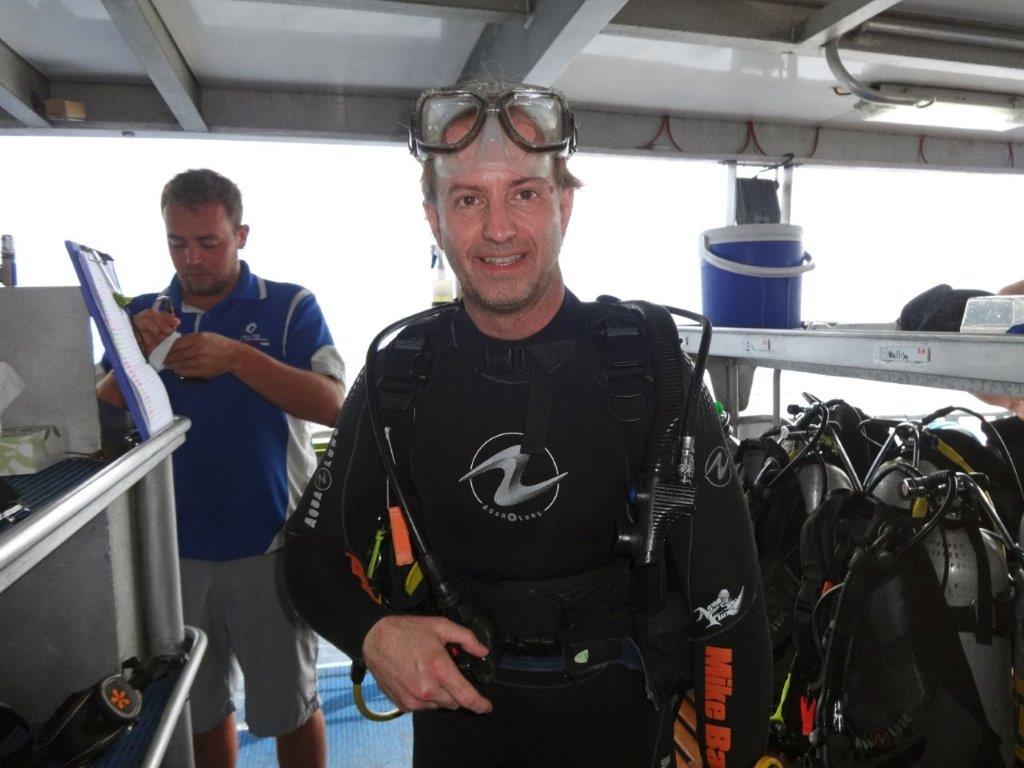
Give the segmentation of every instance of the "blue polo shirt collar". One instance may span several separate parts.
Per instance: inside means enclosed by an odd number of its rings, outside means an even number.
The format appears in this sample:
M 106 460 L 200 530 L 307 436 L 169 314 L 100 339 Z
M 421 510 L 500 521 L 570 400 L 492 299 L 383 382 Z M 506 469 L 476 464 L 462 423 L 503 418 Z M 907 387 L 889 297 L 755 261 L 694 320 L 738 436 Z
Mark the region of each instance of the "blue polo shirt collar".
M 262 300 L 266 298 L 266 286 L 264 281 L 257 276 L 253 275 L 246 261 L 240 260 L 240 273 L 239 278 L 232 292 L 218 304 L 235 300 Z M 178 277 L 175 275 L 165 292 L 170 298 L 175 309 L 182 312 L 202 312 L 197 308 L 183 303 L 183 298 Z

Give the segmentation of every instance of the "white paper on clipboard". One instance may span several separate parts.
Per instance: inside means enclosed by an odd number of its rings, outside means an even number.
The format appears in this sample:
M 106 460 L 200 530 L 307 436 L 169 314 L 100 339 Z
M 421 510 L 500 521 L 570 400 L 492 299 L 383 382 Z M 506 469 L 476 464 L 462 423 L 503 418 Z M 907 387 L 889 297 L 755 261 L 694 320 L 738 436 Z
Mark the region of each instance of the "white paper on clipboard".
M 87 307 L 97 326 L 122 393 L 142 438 L 146 439 L 172 422 L 173 412 L 164 386 L 158 374 L 146 361 L 135 337 L 128 314 L 115 299 L 116 279 L 107 268 L 108 258 L 93 249 L 66 240 L 66 246 L 79 278 Z

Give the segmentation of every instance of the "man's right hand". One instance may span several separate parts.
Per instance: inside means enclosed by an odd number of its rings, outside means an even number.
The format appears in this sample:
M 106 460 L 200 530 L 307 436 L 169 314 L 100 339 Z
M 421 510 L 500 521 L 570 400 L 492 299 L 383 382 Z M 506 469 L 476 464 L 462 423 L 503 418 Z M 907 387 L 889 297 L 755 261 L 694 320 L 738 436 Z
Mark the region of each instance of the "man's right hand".
M 142 341 L 144 354 L 147 358 L 154 348 L 178 327 L 180 320 L 172 314 L 165 312 L 159 312 L 153 309 L 147 309 L 132 316 L 132 321 L 138 331 Z
M 363 656 L 367 667 L 385 694 L 403 711 L 464 708 L 480 714 L 491 712 L 492 703 L 480 694 L 457 668 L 446 648 L 446 644 L 455 643 L 474 656 L 485 657 L 489 651 L 478 640 L 472 631 L 443 617 L 421 616 L 385 616 L 372 626 L 363 643 Z

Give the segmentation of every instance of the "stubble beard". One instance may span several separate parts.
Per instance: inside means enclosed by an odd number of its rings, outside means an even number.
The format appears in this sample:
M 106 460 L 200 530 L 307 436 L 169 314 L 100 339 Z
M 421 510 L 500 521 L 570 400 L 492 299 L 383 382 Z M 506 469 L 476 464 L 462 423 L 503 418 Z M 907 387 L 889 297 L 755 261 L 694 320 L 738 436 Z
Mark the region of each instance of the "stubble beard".
M 186 290 L 186 292 L 194 296 L 216 296 L 225 292 L 229 286 L 230 282 L 226 280 L 203 283 L 197 283 L 192 276 L 185 275 L 183 280 Z
M 560 273 L 559 258 L 562 243 L 561 232 L 557 230 L 548 238 L 547 249 L 552 257 L 543 272 L 539 274 L 524 295 L 515 295 L 504 298 L 499 295 L 499 290 L 488 296 L 481 291 L 456 268 L 456 275 L 460 282 L 464 300 L 468 303 L 490 314 L 504 316 L 514 315 L 531 307 L 540 301 Z M 452 260 L 453 269 L 457 260 Z

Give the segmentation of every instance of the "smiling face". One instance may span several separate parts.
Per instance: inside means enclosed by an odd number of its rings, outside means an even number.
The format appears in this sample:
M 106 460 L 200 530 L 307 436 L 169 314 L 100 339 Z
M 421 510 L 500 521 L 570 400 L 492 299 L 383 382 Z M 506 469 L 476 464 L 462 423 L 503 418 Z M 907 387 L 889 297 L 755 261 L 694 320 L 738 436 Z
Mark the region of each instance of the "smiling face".
M 501 152 L 487 151 L 493 136 L 483 131 L 466 150 L 439 159 L 436 199 L 423 204 L 437 242 L 445 252 L 462 286 L 465 304 L 471 316 L 484 333 L 504 338 L 522 338 L 539 330 L 557 313 L 565 289 L 557 260 L 572 208 L 574 190 L 557 188 L 551 156 L 526 152 L 506 138 Z
M 237 251 L 245 245 L 249 226 L 241 225 L 236 229 L 223 205 L 218 202 L 206 203 L 193 207 L 170 201 L 163 210 L 169 250 L 185 301 L 201 309 L 208 309 L 230 294 L 238 280 L 240 269 Z

